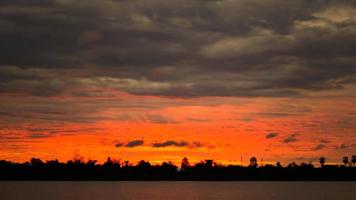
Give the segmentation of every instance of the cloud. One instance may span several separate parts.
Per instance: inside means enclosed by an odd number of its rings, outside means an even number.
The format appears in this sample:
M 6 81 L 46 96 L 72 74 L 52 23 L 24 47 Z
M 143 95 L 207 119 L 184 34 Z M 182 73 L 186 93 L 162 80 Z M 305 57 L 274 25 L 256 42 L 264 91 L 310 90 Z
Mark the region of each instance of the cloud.
M 166 140 L 168 141 L 159 142 L 155 142 L 148 145 L 147 143 L 147 146 L 149 146 L 153 148 L 157 148 L 174 147 L 187 148 L 192 149 L 203 148 L 207 148 L 211 149 L 216 147 L 215 146 L 210 144 L 205 144 L 197 141 L 189 142 L 183 140 L 179 141 L 171 140 Z M 139 146 L 143 146 L 144 144 L 144 140 L 131 140 L 133 141 L 125 142 L 115 142 L 115 147 L 118 148 L 124 147 L 129 148 L 137 147 Z
M 189 144 L 189 148 L 194 148 L 192 149 L 197 148 L 203 148 L 214 149 L 215 147 L 215 145 L 203 143 L 202 142 L 194 141 L 190 146 Z
M 341 143 L 341 144 L 335 147 L 335 149 L 344 150 L 344 149 L 348 149 L 349 147 L 350 146 L 344 143 Z
M 295 138 L 299 135 L 297 134 L 292 134 L 288 136 L 283 140 L 283 143 L 290 143 L 298 141 L 297 140 L 297 138 Z
M 335 147 L 335 149 L 343 150 L 351 148 L 356 147 L 356 144 L 349 144 L 341 143 L 341 144 Z
M 204 143 L 203 145 L 201 142 L 194 141 L 196 142 L 192 142 L 194 143 L 190 146 L 193 148 L 199 148 L 204 147 Z
M 145 117 L 147 117 L 148 121 L 154 123 L 165 124 L 169 123 L 169 120 L 168 120 L 164 117 L 160 115 L 154 114 L 149 114 Z
M 189 145 L 189 143 L 185 141 L 181 141 L 179 142 L 172 140 L 168 140 L 164 142 L 153 143 L 152 146 L 153 147 L 157 148 L 166 147 L 172 146 L 181 147 L 185 147 Z
M 319 144 L 317 145 L 310 150 L 315 151 L 316 151 L 324 149 L 326 146 L 325 144 Z
M 305 160 L 307 158 L 303 157 L 296 157 L 296 160 Z
M 185 118 L 186 121 L 197 122 L 207 122 L 212 121 L 210 119 L 196 118 L 189 117 Z
M 33 133 L 29 135 L 29 138 L 36 139 L 38 139 L 50 137 L 51 136 L 46 134 L 40 133 Z
M 29 94 L 35 96 L 59 96 L 74 89 L 76 94 L 91 94 L 84 85 L 90 85 L 90 88 L 120 90 L 131 94 L 142 95 L 190 97 L 213 96 L 275 96 L 279 97 L 302 95 L 305 89 L 309 91 L 338 89 L 355 82 L 352 78 L 356 73 L 354 56 L 356 39 L 354 12 L 356 8 L 354 1 L 317 0 L 312 2 L 304 0 L 289 1 L 275 0 L 204 1 L 198 0 L 173 0 L 168 3 L 160 0 L 110 1 L 93 0 L 85 2 L 80 1 L 38 0 L 29 2 L 20 0 L 1 2 L 0 39 L 0 77 L 2 81 L 0 85 L 0 93 L 12 93 Z
M 141 146 L 145 143 L 144 142 L 143 140 L 135 140 L 128 142 L 125 146 L 125 147 L 132 148 L 134 147 Z
M 115 146 L 116 148 L 123 147 L 125 145 L 122 143 L 116 143 Z
M 131 140 L 133 141 L 123 142 L 117 142 L 116 140 L 115 145 L 115 147 L 118 148 L 124 147 L 128 148 L 132 148 L 142 146 L 144 145 L 144 140 Z
M 169 1 L 155 0 L 98 0 L 80 1 L 58 0 L 1 0 L 0 5 L 0 98 L 0 124 L 18 124 L 27 122 L 40 123 L 91 123 L 101 121 L 129 122 L 165 124 L 178 123 L 174 117 L 162 114 L 167 111 L 177 113 L 177 120 L 199 122 L 210 121 L 202 116 L 186 117 L 184 113 L 163 109 L 169 106 L 177 106 L 185 104 L 205 104 L 207 98 L 186 100 L 193 97 L 295 97 L 310 95 L 317 95 L 322 91 L 341 91 L 351 85 L 351 90 L 346 96 L 350 97 L 354 94 L 356 69 L 356 32 L 356 1 L 324 0 L 309 1 L 305 0 L 233 0 L 229 1 L 215 0 L 173 0 Z M 324 112 L 310 102 L 305 102 L 311 106 L 310 110 L 300 111 L 292 108 L 273 111 L 252 111 L 261 113 L 255 118 L 282 118 L 306 115 L 312 112 Z M 284 143 L 296 142 L 298 138 L 295 134 L 281 139 Z M 207 147 L 207 144 L 189 141 L 188 147 Z M 220 100 L 210 98 L 209 101 L 229 102 L 228 98 Z M 340 124 L 339 127 L 352 126 L 352 118 L 349 123 Z M 271 133 L 265 138 L 282 137 Z M 50 136 L 49 131 L 34 132 Z M 337 147 L 341 149 L 347 148 L 349 144 Z M 124 147 L 129 143 L 122 143 L 117 147 Z M 140 97 L 147 94 L 148 98 Z
M 266 136 L 267 139 L 270 139 L 278 136 L 279 134 L 280 133 L 270 132 L 272 133 L 268 133 Z
M 126 143 L 122 142 L 115 142 L 115 147 L 118 148 L 124 147 L 128 148 L 132 148 L 142 146 L 144 145 L 144 140 L 131 140 L 133 141 L 124 142 Z
M 320 143 L 329 143 L 329 141 L 324 139 L 322 139 L 321 138 Z

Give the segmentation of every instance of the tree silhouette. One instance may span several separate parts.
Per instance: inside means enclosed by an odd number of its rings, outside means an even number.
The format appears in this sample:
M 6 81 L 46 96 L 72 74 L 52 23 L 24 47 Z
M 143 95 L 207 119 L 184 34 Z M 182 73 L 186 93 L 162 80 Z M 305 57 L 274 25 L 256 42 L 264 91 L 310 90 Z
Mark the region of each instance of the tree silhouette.
M 345 166 L 347 166 L 347 165 L 349 162 L 349 158 L 346 156 L 342 158 L 342 161 Z
M 31 166 L 36 167 L 38 167 L 42 165 L 44 163 L 38 158 L 32 158 L 30 161 Z
M 277 168 L 282 168 L 282 166 L 280 162 L 277 162 L 276 165 Z
M 147 169 L 151 168 L 151 164 L 147 161 L 142 160 L 138 162 L 137 167 L 143 169 Z
M 126 160 L 123 162 L 123 166 L 128 167 L 132 165 L 128 160 Z
M 189 161 L 187 157 L 184 157 L 182 160 L 181 165 L 181 169 L 182 171 L 186 171 L 190 168 L 190 164 Z
M 252 157 L 251 156 L 250 161 L 249 167 L 253 168 L 257 168 L 258 164 L 257 162 L 257 158 L 256 157 Z
M 320 157 L 320 164 L 322 168 L 324 168 L 325 162 L 326 161 L 325 157 Z
M 32 158 L 29 162 L 19 163 L 15 163 L 4 160 L 0 160 L 0 180 L 187 180 L 191 181 L 198 180 L 297 180 L 345 180 L 356 181 L 356 168 L 350 166 L 355 165 L 356 156 L 352 155 L 351 162 L 348 157 L 343 157 L 343 165 L 325 165 L 326 158 L 320 156 L 320 163 L 322 168 L 316 168 L 310 163 L 298 163 L 293 162 L 284 167 L 278 162 L 274 165 L 267 164 L 263 166 L 258 166 L 256 157 L 251 157 L 249 166 L 245 167 L 237 165 L 227 165 L 217 164 L 212 160 L 205 160 L 194 164 L 190 164 L 187 157 L 182 159 L 180 171 L 172 162 L 165 162 L 153 165 L 146 161 L 141 159 L 135 166 L 127 161 L 121 162 L 113 160 L 109 157 L 102 165 L 95 160 L 85 161 L 81 159 L 70 160 L 65 163 L 57 160 L 51 160 L 44 162 L 38 158 Z M 345 169 L 344 165 L 351 167 Z
M 351 161 L 353 165 L 354 168 L 356 164 L 356 155 L 352 155 Z
M 213 168 L 213 163 L 214 165 L 213 160 L 207 159 L 209 160 L 205 160 L 205 165 L 204 163 L 205 167 L 211 168 L 212 166 Z
M 300 166 L 296 163 L 294 162 L 291 163 L 287 165 L 289 166 L 286 167 L 291 168 L 296 168 Z

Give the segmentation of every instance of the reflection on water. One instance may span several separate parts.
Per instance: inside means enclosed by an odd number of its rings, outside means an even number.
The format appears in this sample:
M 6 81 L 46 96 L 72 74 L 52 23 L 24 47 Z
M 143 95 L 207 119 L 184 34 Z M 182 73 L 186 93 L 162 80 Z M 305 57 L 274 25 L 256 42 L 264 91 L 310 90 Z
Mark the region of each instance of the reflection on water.
M 269 200 L 291 200 L 310 199 L 315 200 L 334 199 L 356 199 L 356 182 L 38 182 L 34 181 L 24 182 L 15 181 L 11 182 L 0 182 L 0 200 L 14 199 L 19 200 L 23 199 L 36 200 L 46 199 L 61 200 L 79 200 L 102 199 L 118 199 L 122 200 L 137 199 L 142 199 L 149 200 L 153 199 L 170 200 L 187 199 L 191 200 L 198 199 L 233 199 L 254 200 L 258 199 Z

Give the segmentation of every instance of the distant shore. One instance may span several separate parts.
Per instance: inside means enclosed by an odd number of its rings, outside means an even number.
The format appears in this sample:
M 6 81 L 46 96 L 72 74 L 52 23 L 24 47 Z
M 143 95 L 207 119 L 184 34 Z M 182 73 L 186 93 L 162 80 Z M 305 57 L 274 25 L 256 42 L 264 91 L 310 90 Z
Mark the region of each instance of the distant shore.
M 294 163 L 284 166 L 279 164 L 258 166 L 255 158 L 251 158 L 250 165 L 246 167 L 237 165 L 218 165 L 212 160 L 208 160 L 202 161 L 190 166 L 188 159 L 184 158 L 179 168 L 170 162 L 163 162 L 162 164 L 152 165 L 148 162 L 143 160 L 134 165 L 127 161 L 123 162 L 114 161 L 109 158 L 104 164 L 97 164 L 95 160 L 90 160 L 86 162 L 79 160 L 71 160 L 65 163 L 55 160 L 43 162 L 42 160 L 33 157 L 30 162 L 20 163 L 15 163 L 8 161 L 0 160 L 0 180 L 4 180 L 9 181 L 14 180 L 29 181 L 33 180 L 40 181 L 47 181 L 51 180 L 56 181 L 356 181 L 356 166 L 351 162 L 344 165 L 325 165 L 321 161 L 321 167 L 316 167 L 309 163 L 304 163 L 298 164 Z

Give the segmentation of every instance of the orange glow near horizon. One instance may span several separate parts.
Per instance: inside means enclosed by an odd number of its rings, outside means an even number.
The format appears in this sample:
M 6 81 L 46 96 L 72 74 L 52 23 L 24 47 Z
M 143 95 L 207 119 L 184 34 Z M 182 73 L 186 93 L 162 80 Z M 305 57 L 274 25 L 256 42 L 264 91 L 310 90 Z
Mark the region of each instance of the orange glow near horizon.
M 63 162 L 79 155 L 86 159 L 95 159 L 102 163 L 109 156 L 115 159 L 128 160 L 134 163 L 143 159 L 155 163 L 166 161 L 172 161 L 178 164 L 183 157 L 188 157 L 193 163 L 206 159 L 213 159 L 222 164 L 240 164 L 242 158 L 245 165 L 250 157 L 255 155 L 259 159 L 263 158 L 265 163 L 279 161 L 286 163 L 294 161 L 299 162 L 317 161 L 319 156 L 329 156 L 329 162 L 338 162 L 340 157 L 354 147 L 350 141 L 351 133 L 354 129 L 350 116 L 354 112 L 351 101 L 347 99 L 314 98 L 304 99 L 272 98 L 225 98 L 169 99 L 153 97 L 133 96 L 124 97 L 130 102 L 135 99 L 143 104 L 142 108 L 136 105 L 131 108 L 116 106 L 105 106 L 105 110 L 96 108 L 85 117 L 79 115 L 71 121 L 67 119 L 37 120 L 42 117 L 42 113 L 28 113 L 28 118 L 22 119 L 16 124 L 9 125 L 2 129 L 2 144 L 0 148 L 0 158 L 20 162 L 28 161 L 31 157 L 38 157 L 44 160 L 58 159 Z M 161 147 L 154 147 L 154 143 L 163 143 L 167 141 L 184 142 L 184 145 L 168 145 Z M 131 141 L 142 140 L 143 144 L 132 147 L 125 146 Z M 69 100 L 75 102 L 71 97 L 57 101 L 62 103 Z M 116 101 L 103 102 L 97 105 L 111 104 Z M 268 133 L 275 133 L 273 137 L 267 138 Z M 92 103 L 81 101 L 81 106 Z M 31 117 L 36 116 L 37 121 L 31 121 Z M 46 114 L 47 119 L 53 114 Z M 343 138 L 347 135 L 348 139 Z

